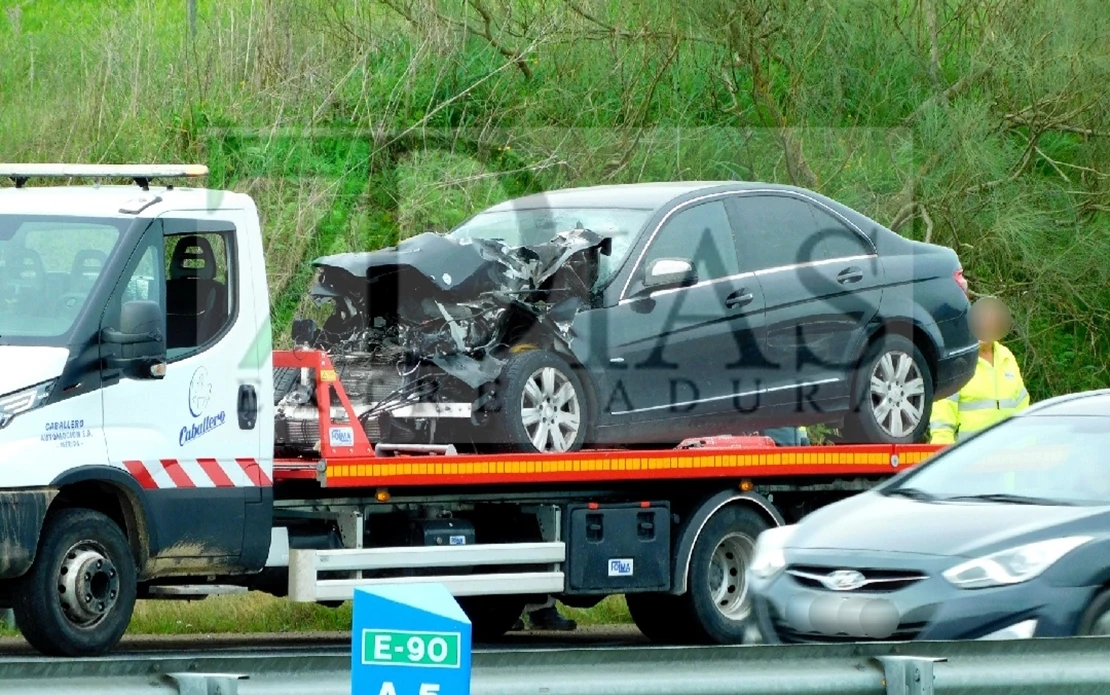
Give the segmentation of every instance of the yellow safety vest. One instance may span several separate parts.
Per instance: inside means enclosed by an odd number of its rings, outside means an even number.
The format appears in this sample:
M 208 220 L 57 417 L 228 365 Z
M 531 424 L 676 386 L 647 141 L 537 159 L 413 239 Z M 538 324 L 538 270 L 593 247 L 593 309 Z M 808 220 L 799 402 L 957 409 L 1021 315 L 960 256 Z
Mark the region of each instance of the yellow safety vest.
M 994 365 L 980 357 L 972 379 L 956 394 L 934 403 L 930 421 L 930 443 L 944 445 L 955 443 L 1028 407 L 1030 400 L 1014 354 L 1000 343 L 994 342 Z

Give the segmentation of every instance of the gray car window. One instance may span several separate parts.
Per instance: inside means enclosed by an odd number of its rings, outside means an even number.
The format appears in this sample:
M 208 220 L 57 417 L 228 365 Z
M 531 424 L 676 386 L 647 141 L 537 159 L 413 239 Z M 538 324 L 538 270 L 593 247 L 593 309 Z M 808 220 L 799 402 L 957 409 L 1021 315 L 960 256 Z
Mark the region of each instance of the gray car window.
M 735 246 L 727 213 L 723 201 L 711 201 L 686 208 L 671 216 L 653 240 L 644 257 L 640 269 L 646 269 L 652 261 L 663 258 L 687 259 L 694 264 L 699 282 L 731 276 L 739 272 Z
M 823 257 L 828 259 L 845 258 L 858 256 L 869 255 L 873 253 L 871 246 L 855 232 L 831 214 L 817 206 L 809 205 L 816 225 L 816 232 L 820 238 Z
M 797 198 L 778 195 L 746 196 L 737 196 L 733 202 L 738 221 L 738 242 L 744 270 L 749 271 L 781 267 L 825 259 L 825 254 L 811 204 Z

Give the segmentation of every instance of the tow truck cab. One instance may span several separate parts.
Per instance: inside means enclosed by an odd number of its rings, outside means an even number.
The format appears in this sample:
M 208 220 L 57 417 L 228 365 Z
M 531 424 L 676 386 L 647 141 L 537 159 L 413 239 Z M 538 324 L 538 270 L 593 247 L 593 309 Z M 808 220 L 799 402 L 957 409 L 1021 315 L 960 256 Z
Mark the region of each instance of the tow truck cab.
M 0 167 L 18 186 L 0 190 L 0 469 L 0 510 L 6 551 L 0 557 L 0 599 L 13 607 L 21 627 L 33 619 L 60 633 L 75 654 L 97 621 L 120 618 L 109 609 L 131 588 L 119 580 L 130 574 L 139 582 L 161 576 L 252 572 L 266 564 L 272 519 L 273 397 L 268 291 L 258 214 L 250 197 L 226 192 L 148 186 L 149 179 L 204 176 L 205 167 L 83 167 L 13 165 Z M 27 178 L 74 176 L 133 177 L 140 186 L 25 187 Z M 96 524 L 106 516 L 118 528 L 130 557 L 114 557 L 111 547 L 120 539 Z M 36 587 L 62 594 L 61 611 L 51 610 L 34 596 Z M 130 607 L 119 626 L 120 635 L 130 619 Z

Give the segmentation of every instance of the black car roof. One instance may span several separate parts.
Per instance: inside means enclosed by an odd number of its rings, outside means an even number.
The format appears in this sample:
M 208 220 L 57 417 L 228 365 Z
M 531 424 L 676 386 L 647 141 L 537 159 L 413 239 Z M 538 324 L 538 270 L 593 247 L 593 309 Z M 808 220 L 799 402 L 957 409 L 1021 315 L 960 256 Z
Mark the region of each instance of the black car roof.
M 1034 404 L 1022 413 L 1029 415 L 1081 415 L 1110 416 L 1110 389 L 1099 389 L 1067 394 L 1051 398 Z
M 803 192 L 812 196 L 813 192 L 791 186 L 758 182 L 716 181 L 692 181 L 688 182 L 658 182 L 608 185 L 561 189 L 525 196 L 504 202 L 489 208 L 482 212 L 511 211 L 560 207 L 624 207 L 637 209 L 656 210 L 675 200 L 692 194 L 734 190 L 738 191 L 763 189 Z

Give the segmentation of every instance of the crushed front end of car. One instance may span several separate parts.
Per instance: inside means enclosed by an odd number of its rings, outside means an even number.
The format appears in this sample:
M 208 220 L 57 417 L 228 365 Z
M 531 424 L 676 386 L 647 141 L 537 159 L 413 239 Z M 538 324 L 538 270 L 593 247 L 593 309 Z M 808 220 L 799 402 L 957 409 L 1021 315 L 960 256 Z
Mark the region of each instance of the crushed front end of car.
M 318 272 L 308 294 L 318 304 L 332 303 L 332 313 L 318 329 L 313 325 L 298 341 L 329 353 L 370 441 L 397 443 L 495 444 L 485 426 L 490 413 L 498 412 L 497 383 L 507 359 L 517 350 L 542 349 L 570 356 L 573 317 L 594 302 L 593 288 L 599 276 L 600 256 L 610 254 L 611 239 L 580 228 L 559 233 L 546 244 L 513 247 L 494 240 L 453 238 L 429 232 L 404 240 L 395 246 L 371 252 L 347 253 L 320 258 L 312 263 Z M 298 437 L 298 421 L 315 421 L 316 410 L 291 392 L 278 404 L 279 440 L 315 439 L 310 435 Z

